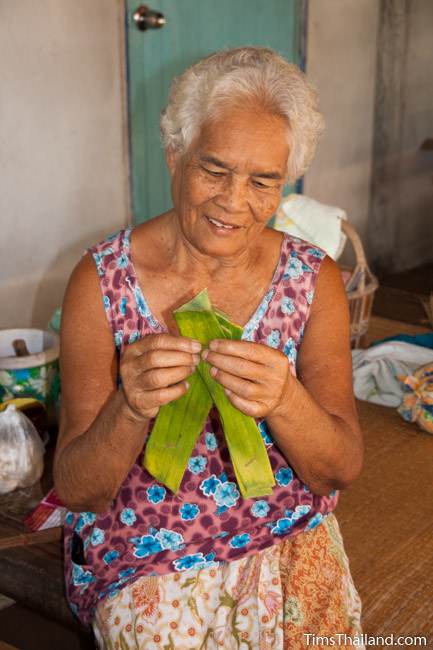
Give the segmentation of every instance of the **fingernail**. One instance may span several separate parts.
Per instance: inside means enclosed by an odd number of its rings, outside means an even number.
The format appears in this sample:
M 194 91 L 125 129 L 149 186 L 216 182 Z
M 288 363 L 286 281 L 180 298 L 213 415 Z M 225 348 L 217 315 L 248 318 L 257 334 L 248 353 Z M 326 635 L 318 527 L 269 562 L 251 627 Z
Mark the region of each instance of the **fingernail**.
M 211 376 L 214 377 L 216 376 L 217 372 L 217 368 L 213 367 L 211 367 L 210 372 Z
M 209 348 L 212 350 L 216 350 L 218 346 L 218 340 L 212 340 L 209 345 Z
M 200 356 L 196 354 L 193 355 L 193 360 L 194 364 L 198 364 L 200 361 Z
M 189 382 L 185 381 L 184 384 L 185 382 L 185 386 L 187 390 L 188 390 L 190 386 Z
M 202 359 L 206 359 L 208 355 L 208 350 L 204 350 L 201 355 Z
M 193 340 L 191 344 L 191 347 L 193 352 L 197 352 L 201 351 L 202 347 L 201 343 L 199 341 Z

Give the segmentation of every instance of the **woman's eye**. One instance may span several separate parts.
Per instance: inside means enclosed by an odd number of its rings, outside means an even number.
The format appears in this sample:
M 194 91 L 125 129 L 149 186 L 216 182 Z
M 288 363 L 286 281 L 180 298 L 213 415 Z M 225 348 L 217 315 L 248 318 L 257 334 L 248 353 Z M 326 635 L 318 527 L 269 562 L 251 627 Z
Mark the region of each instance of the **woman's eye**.
M 253 181 L 253 185 L 258 188 L 265 189 L 270 189 L 272 186 L 266 184 L 259 181 Z
M 221 177 L 225 175 L 225 172 L 222 172 L 208 169 L 208 168 L 203 167 L 203 170 L 213 177 Z

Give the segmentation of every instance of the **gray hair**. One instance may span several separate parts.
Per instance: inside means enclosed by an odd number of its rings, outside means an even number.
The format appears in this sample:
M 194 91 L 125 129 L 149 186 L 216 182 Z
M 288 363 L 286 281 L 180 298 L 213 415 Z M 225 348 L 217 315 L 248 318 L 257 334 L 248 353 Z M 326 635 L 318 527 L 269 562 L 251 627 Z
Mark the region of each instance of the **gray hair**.
M 199 61 L 173 80 L 167 106 L 161 113 L 160 128 L 164 147 L 185 154 L 193 139 L 198 135 L 201 125 L 208 119 L 215 118 L 230 106 L 246 106 L 245 102 L 261 107 L 264 111 L 284 117 L 288 121 L 289 154 L 287 168 L 289 180 L 294 181 L 305 173 L 313 158 L 318 139 L 323 130 L 323 119 L 317 108 L 317 93 L 300 69 L 270 49 L 258 47 L 244 47 L 217 52 Z

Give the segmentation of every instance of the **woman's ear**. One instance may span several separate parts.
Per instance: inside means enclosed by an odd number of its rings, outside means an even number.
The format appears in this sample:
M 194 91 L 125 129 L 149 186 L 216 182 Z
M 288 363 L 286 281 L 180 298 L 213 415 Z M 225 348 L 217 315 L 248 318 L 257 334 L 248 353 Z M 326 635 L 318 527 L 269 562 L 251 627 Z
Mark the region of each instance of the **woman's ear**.
M 178 160 L 178 153 L 176 152 L 171 148 L 167 148 L 165 152 L 166 162 L 169 172 L 171 177 L 173 177 Z

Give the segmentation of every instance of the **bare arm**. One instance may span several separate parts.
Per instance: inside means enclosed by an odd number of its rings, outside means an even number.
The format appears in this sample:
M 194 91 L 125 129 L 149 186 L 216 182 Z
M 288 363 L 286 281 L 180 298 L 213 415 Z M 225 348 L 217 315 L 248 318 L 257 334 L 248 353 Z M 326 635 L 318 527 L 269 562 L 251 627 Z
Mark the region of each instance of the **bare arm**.
M 72 275 L 67 289 L 62 312 L 60 365 L 62 389 L 60 428 L 54 463 L 54 481 L 56 492 L 64 504 L 73 511 L 104 512 L 114 498 L 142 448 L 147 434 L 149 420 L 157 414 L 160 405 L 176 399 L 186 392 L 187 386 L 183 380 L 192 372 L 198 357 L 192 353 L 198 348 L 188 339 L 166 335 L 151 335 L 127 347 L 120 364 L 122 389 L 116 390 L 117 363 L 113 336 L 104 312 L 98 278 L 93 260 L 88 254 L 78 265 Z
M 336 488 L 344 488 L 359 475 L 362 466 L 363 444 L 355 407 L 352 386 L 351 356 L 349 342 L 349 319 L 346 296 L 338 267 L 329 257 L 323 261 L 319 274 L 315 295 L 298 358 L 298 379 L 291 374 L 287 357 L 281 352 L 265 345 L 242 341 L 214 340 L 202 355 L 213 367 L 211 373 L 225 388 L 231 403 L 245 414 L 266 419 L 277 444 L 299 477 L 317 494 L 326 495 Z
M 298 380 L 291 378 L 287 385 L 288 389 L 276 414 L 267 420 L 277 443 L 300 477 L 315 493 L 325 495 L 334 489 L 343 489 L 358 477 L 362 467 L 363 455 L 363 442 L 358 420 L 352 387 L 352 367 L 349 340 L 349 318 L 347 300 L 339 269 L 330 258 L 326 258 L 322 264 L 317 283 L 315 295 L 298 358 Z

